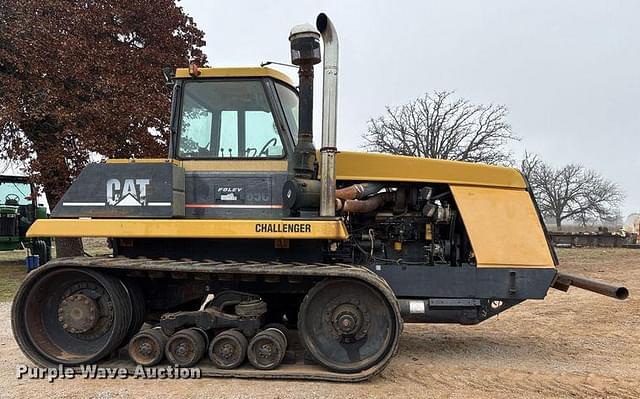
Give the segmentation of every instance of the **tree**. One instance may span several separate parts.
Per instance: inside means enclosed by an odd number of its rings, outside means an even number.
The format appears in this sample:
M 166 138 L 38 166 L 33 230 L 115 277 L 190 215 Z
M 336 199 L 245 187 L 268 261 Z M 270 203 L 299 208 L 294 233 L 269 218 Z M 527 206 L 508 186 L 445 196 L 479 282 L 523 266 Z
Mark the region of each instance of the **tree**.
M 475 105 L 463 98 L 452 99 L 453 92 L 441 91 L 433 94 L 428 93 L 404 105 L 393 107 L 387 106 L 385 114 L 376 118 L 372 118 L 368 123 L 368 131 L 363 135 L 366 150 L 411 156 L 497 164 L 507 164 L 512 162 L 510 153 L 504 148 L 509 141 L 519 140 L 511 131 L 510 125 L 506 122 L 507 108 L 502 105 Z
M 89 1 L 65 0 L 0 0 L 0 156 L 27 161 L 27 171 L 44 188 L 51 206 L 55 206 L 73 179 L 86 164 L 92 151 L 107 157 L 164 157 L 168 138 L 170 96 L 161 73 L 162 67 L 186 65 L 191 59 L 203 64 L 206 60 L 200 48 L 204 45 L 203 33 L 173 0 L 93 0 Z
M 527 178 L 543 216 L 551 218 L 555 221 L 557 228 L 561 229 L 564 220 L 573 220 L 585 225 L 595 220 L 606 221 L 616 217 L 620 213 L 618 209 L 625 196 L 616 183 L 608 180 L 595 171 L 578 164 L 569 164 L 559 168 L 555 168 L 544 162 L 535 155 L 525 153 L 521 168 L 523 173 Z

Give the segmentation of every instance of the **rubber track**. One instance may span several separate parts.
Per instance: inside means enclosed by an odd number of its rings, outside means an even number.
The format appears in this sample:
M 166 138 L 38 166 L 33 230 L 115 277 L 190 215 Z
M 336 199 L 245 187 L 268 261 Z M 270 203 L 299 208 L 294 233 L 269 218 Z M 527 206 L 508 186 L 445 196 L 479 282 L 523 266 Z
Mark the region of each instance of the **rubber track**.
M 212 367 L 199 365 L 203 376 L 218 377 L 285 379 L 320 380 L 343 382 L 353 382 L 366 380 L 380 373 L 390 362 L 397 352 L 399 339 L 403 326 L 398 300 L 386 281 L 367 269 L 356 265 L 342 264 L 306 263 L 254 262 L 173 260 L 140 258 L 112 257 L 77 257 L 73 258 L 57 258 L 29 274 L 28 279 L 34 278 L 52 268 L 61 267 L 85 267 L 105 269 L 118 269 L 144 271 L 192 273 L 204 273 L 213 276 L 217 274 L 228 275 L 286 276 L 323 278 L 349 278 L 361 280 L 378 289 L 387 300 L 395 313 L 396 325 L 396 335 L 391 342 L 391 349 L 377 365 L 361 372 L 348 374 L 329 371 L 320 366 L 310 365 L 281 365 L 278 369 L 265 371 L 246 368 L 223 370 Z M 106 367 L 127 367 L 132 373 L 136 367 L 130 362 L 112 361 L 99 364 Z

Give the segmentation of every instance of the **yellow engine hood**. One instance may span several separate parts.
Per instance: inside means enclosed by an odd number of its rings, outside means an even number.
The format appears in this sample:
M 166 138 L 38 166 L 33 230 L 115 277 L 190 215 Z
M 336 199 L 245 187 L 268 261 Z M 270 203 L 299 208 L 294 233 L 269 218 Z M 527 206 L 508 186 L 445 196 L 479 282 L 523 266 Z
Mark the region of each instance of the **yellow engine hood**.
M 518 170 L 511 168 L 474 163 L 433 159 L 373 153 L 347 152 L 339 152 L 337 156 L 337 180 L 374 181 L 429 182 L 436 183 L 526 189 L 526 182 Z

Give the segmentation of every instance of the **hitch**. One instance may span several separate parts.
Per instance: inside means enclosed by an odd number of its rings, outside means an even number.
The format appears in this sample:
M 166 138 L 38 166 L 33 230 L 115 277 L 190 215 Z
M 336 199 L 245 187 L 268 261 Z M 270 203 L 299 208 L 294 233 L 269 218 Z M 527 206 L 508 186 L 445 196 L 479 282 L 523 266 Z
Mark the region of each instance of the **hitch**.
M 580 276 L 558 272 L 551 286 L 553 288 L 566 292 L 569 290 L 570 286 L 574 286 L 580 288 L 620 300 L 628 299 L 629 293 L 627 287 L 614 285 Z

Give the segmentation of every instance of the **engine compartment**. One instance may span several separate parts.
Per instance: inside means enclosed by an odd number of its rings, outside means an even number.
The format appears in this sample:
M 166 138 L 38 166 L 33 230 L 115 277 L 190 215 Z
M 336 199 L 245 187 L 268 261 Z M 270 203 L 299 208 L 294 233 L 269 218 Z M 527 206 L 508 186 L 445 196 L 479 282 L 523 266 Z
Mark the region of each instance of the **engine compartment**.
M 384 184 L 375 187 L 383 187 L 379 191 L 362 199 L 345 199 L 345 205 L 355 202 L 372 202 L 376 198 L 383 199 L 380 207 L 369 212 L 343 212 L 350 235 L 349 241 L 341 245 L 341 253 L 351 253 L 353 263 L 360 264 L 380 263 L 387 264 L 422 265 L 432 266 L 439 265 L 459 266 L 466 265 L 475 265 L 475 257 L 462 219 L 448 185 L 400 185 Z M 363 209 L 358 205 L 351 205 L 351 209 Z

